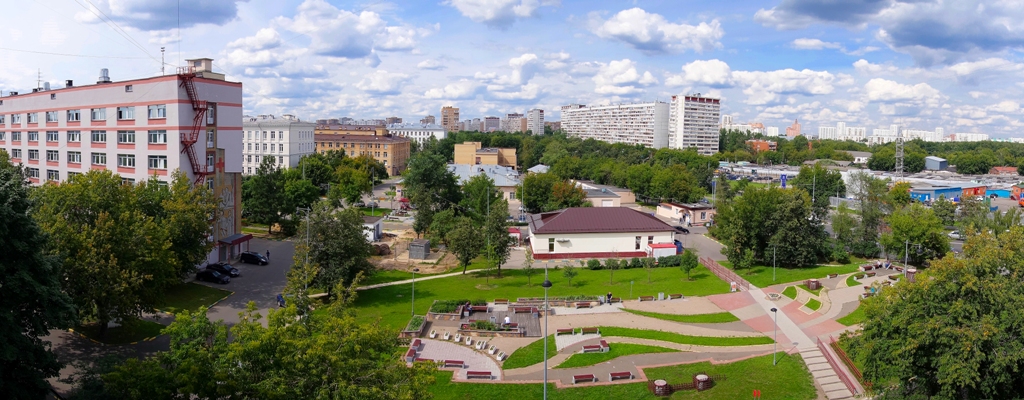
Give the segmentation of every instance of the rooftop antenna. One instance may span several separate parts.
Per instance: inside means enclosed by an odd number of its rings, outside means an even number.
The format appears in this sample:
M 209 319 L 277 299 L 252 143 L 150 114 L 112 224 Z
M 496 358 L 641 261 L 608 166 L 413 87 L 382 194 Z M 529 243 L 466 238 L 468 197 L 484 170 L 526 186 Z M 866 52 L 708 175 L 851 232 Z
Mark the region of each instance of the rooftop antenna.
M 37 69 L 37 92 L 40 88 L 41 90 L 41 69 Z
M 165 75 L 165 64 L 166 66 L 165 59 L 165 47 L 161 47 L 160 49 L 161 53 L 161 76 Z

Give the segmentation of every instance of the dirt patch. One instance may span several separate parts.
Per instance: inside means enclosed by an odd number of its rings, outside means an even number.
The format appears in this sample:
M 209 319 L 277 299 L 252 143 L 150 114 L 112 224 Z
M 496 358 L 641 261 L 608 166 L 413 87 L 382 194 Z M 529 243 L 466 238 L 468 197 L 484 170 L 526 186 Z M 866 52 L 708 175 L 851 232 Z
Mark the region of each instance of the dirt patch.
M 383 239 L 377 243 L 387 244 L 391 248 L 392 254 L 385 256 L 371 258 L 371 260 L 379 269 L 388 270 L 410 271 L 414 268 L 419 268 L 420 273 L 429 274 L 443 273 L 453 269 L 458 265 L 456 258 L 449 253 L 433 251 L 427 260 L 410 260 L 408 256 L 409 243 L 417 238 L 414 230 L 410 228 L 402 230 L 387 230 Z

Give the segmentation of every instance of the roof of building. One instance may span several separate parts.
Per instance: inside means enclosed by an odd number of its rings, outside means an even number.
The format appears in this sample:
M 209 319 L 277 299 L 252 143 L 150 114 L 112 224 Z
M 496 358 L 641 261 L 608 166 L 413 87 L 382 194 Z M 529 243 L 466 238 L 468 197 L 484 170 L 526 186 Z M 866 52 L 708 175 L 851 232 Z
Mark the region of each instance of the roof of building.
M 340 124 L 336 125 L 332 124 L 327 125 L 323 124 L 319 124 L 316 126 L 316 130 L 330 130 L 353 131 L 374 131 L 379 128 L 383 128 L 383 126 L 375 125 L 366 125 L 344 124 Z
M 541 174 L 539 173 L 547 173 L 550 169 L 550 167 L 546 165 L 542 164 L 539 164 L 532 167 L 527 170 L 529 172 Z
M 415 239 L 410 242 L 410 246 L 429 246 L 429 239 Z
M 646 245 L 650 248 L 676 248 L 676 245 L 672 243 L 653 243 Z
M 660 203 L 663 205 L 668 205 L 691 210 L 696 210 L 712 209 L 716 208 L 711 204 L 695 203 L 679 203 L 669 202 L 667 203 Z
M 510 187 L 520 185 L 519 173 L 510 167 L 497 165 L 481 165 L 459 164 L 449 164 L 448 168 L 458 179 L 460 185 L 465 183 L 474 176 L 484 174 L 488 176 L 494 183 L 498 187 Z
M 529 215 L 530 232 L 542 234 L 571 233 L 615 233 L 638 232 L 658 232 L 671 231 L 675 229 L 651 214 L 624 207 L 589 207 L 585 208 L 570 208 L 549 212 Z
M 327 141 L 336 142 L 405 142 L 410 142 L 410 139 L 402 137 L 389 135 L 356 135 L 334 134 L 325 134 L 317 133 L 314 140 L 318 142 L 323 142 Z
M 931 185 L 929 184 L 914 184 L 911 188 L 912 192 L 937 191 L 951 190 L 956 191 L 961 190 L 961 187 L 957 186 Z
M 942 158 L 934 156 L 928 156 L 924 158 L 926 159 L 924 160 L 928 160 L 944 162 L 947 160 Z
M 854 157 L 863 157 L 868 158 L 872 156 L 872 153 L 868 152 L 856 151 L 844 151 Z
M 364 224 L 374 224 L 383 219 L 383 217 L 377 216 L 362 216 L 362 217 Z
M 1017 167 L 1005 166 L 996 166 L 991 169 L 997 173 L 1016 173 L 1018 169 Z
M 573 183 L 584 188 L 605 189 L 609 191 L 616 192 L 630 192 L 630 189 L 622 188 L 614 186 L 608 185 L 597 184 L 592 181 L 586 180 L 577 180 Z
M 519 228 L 513 227 L 508 227 L 508 233 L 519 234 L 521 234 L 521 232 Z
M 605 189 L 582 189 L 586 194 L 586 198 L 619 198 L 620 196 L 609 190 Z
M 442 126 L 435 124 L 409 123 L 405 123 L 401 124 L 391 124 L 387 125 L 387 130 L 445 130 Z

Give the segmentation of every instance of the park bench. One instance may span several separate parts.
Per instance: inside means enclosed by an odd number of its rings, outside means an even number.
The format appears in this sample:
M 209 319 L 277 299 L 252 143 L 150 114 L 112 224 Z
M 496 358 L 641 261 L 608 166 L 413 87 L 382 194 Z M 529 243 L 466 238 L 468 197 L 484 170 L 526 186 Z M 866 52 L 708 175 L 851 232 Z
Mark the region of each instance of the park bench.
M 576 309 L 585 308 L 590 308 L 592 307 L 592 303 L 590 302 L 577 302 L 575 303 L 575 307 Z
M 890 287 L 892 284 L 892 282 L 888 281 L 883 281 L 882 284 L 883 286 Z
M 617 297 L 612 297 L 609 303 L 622 303 L 622 302 L 621 298 Z
M 582 374 L 580 375 L 573 375 L 573 384 L 576 384 L 580 382 L 596 382 L 597 380 L 596 376 L 592 374 Z
M 511 322 L 505 326 L 511 329 L 515 329 L 519 327 L 519 324 L 515 322 Z
M 583 353 L 598 352 L 604 352 L 604 348 L 602 346 L 598 345 L 584 345 L 582 351 Z
M 493 344 L 489 346 L 488 350 L 487 350 L 489 354 L 494 355 L 497 351 L 498 353 L 498 350 Z
M 412 362 L 415 360 L 416 356 L 416 350 L 410 348 L 405 354 L 405 358 L 406 362 Z
M 513 307 L 513 313 L 528 313 L 532 312 L 533 308 L 529 307 Z
M 866 298 L 874 296 L 874 293 L 873 293 L 867 292 L 869 293 L 863 293 L 861 296 L 866 299 Z
M 829 274 L 828 273 L 827 278 L 834 278 L 838 277 L 838 274 Z
M 477 341 L 477 344 L 475 345 L 476 349 L 481 350 L 485 349 L 487 347 L 487 343 L 488 342 L 480 340 L 482 341 Z
M 871 271 L 873 268 L 874 270 L 874 265 L 862 265 L 861 268 L 862 271 Z
M 486 306 L 471 306 L 470 309 L 470 311 L 475 312 L 488 312 L 488 307 Z
M 898 281 L 900 277 L 900 275 L 896 274 L 892 275 L 889 275 L 888 278 L 889 280 L 894 281 Z
M 874 272 L 868 272 L 867 271 L 866 276 L 871 277 L 873 277 L 877 274 Z
M 656 297 L 652 296 L 640 296 L 639 299 L 639 301 L 643 302 L 644 301 L 654 301 Z
M 411 342 L 410 347 L 413 349 L 417 350 L 417 351 L 421 350 L 422 344 L 422 343 L 420 339 L 415 339 Z
M 433 339 L 436 338 L 437 334 L 436 330 L 433 330 L 433 328 L 429 334 L 429 338 Z
M 612 381 L 620 379 L 633 379 L 633 375 L 631 372 L 627 371 L 622 371 L 624 372 L 613 372 L 609 373 L 609 381 Z
M 507 356 L 504 352 L 500 352 L 496 355 L 496 359 L 499 361 L 502 361 L 507 358 Z
M 611 349 L 610 348 L 609 344 L 604 340 L 601 340 L 600 343 L 603 352 L 606 352 Z
M 451 339 L 451 335 L 450 332 L 446 331 L 445 331 L 443 335 L 443 339 L 446 341 L 447 341 Z
M 492 376 L 491 372 L 487 371 L 467 371 L 466 376 L 467 379 L 471 379 L 478 378 L 491 380 Z
M 901 267 L 894 267 L 894 269 L 898 272 L 902 273 L 903 272 L 903 268 Z
M 868 292 L 870 292 L 872 288 L 871 286 L 863 286 L 865 291 Z
M 556 335 L 560 335 L 567 334 L 574 335 L 575 333 L 575 329 L 573 328 L 568 328 L 564 329 L 557 329 L 556 331 Z
M 509 300 L 507 299 L 495 299 L 494 302 L 495 305 L 507 305 L 509 304 Z
M 463 361 L 459 360 L 444 360 L 444 362 L 443 366 L 446 368 L 463 368 L 465 364 Z
M 584 327 L 586 328 L 581 328 L 581 333 L 584 334 L 599 334 L 599 328 L 595 327 Z
M 682 299 L 684 296 L 681 294 L 669 294 L 669 299 Z

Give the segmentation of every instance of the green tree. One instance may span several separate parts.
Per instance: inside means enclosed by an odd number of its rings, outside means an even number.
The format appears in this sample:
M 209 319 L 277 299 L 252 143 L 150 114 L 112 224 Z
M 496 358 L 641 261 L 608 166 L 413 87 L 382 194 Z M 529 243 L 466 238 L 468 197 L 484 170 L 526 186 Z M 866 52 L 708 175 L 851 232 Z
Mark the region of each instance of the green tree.
M 959 399 L 1017 398 L 1024 379 L 1018 370 L 1024 356 L 1024 344 L 1018 339 L 1024 336 L 1024 326 L 1018 322 L 1024 319 L 1024 285 L 1019 285 L 1024 272 L 1024 230 L 1015 227 L 1010 233 L 994 237 L 986 233 L 967 239 L 962 257 L 947 257 L 933 262 L 929 269 L 919 272 L 914 282 L 902 282 L 862 302 L 866 318 L 861 333 L 843 339 L 851 341 L 850 356 L 862 361 L 865 381 L 872 381 L 876 397 L 918 399 L 928 398 Z
M 853 253 L 863 257 L 876 257 L 879 251 L 877 243 L 884 217 L 887 212 L 885 204 L 888 188 L 886 182 L 866 172 L 851 173 L 851 192 L 855 198 L 860 199 L 860 223 L 854 230 L 855 239 L 852 244 Z
M 204 185 L 195 185 L 182 171 L 175 171 L 172 175 L 172 181 L 168 187 L 152 178 L 135 189 L 144 213 L 154 218 L 157 223 L 167 228 L 171 244 L 170 250 L 174 255 L 173 261 L 176 265 L 176 275 L 183 280 L 195 271 L 196 267 L 204 262 L 213 248 L 214 243 L 208 239 L 210 227 L 210 216 L 218 213 L 221 200 Z M 147 202 L 153 202 L 148 205 L 143 205 Z
M 646 203 L 652 196 L 651 184 L 654 178 L 655 170 L 646 164 L 633 165 L 628 167 L 626 172 L 627 178 L 626 182 L 629 189 L 633 191 L 638 198 L 642 198 Z
M 546 206 L 549 202 L 553 187 L 560 179 L 554 175 L 549 173 L 539 174 L 530 173 L 525 176 L 522 184 L 517 187 L 517 198 L 521 199 L 524 208 L 530 213 L 538 213 L 547 210 Z
M 0 297 L 0 318 L 3 322 L 0 332 L 0 352 L 3 356 L 0 365 L 0 392 L 13 399 L 44 398 L 50 386 L 46 379 L 57 376 L 62 366 L 47 344 L 41 338 L 48 335 L 51 329 L 65 329 L 75 321 L 72 300 L 61 289 L 61 266 L 58 258 L 48 254 L 46 250 L 52 245 L 29 212 L 35 207 L 29 196 L 29 187 L 21 168 L 10 164 L 4 151 L 0 149 L 0 245 L 5 250 L 0 260 L 0 287 L 4 287 L 4 295 Z
M 431 236 L 435 242 L 441 243 L 447 246 L 450 244 L 448 237 L 449 233 L 456 228 L 457 221 L 454 209 L 449 208 L 438 212 L 432 216 L 432 221 L 430 225 L 429 230 Z
M 459 217 L 456 221 L 456 227 L 446 235 L 448 242 L 448 249 L 455 256 L 459 263 L 463 268 L 463 274 L 465 274 L 469 263 L 480 254 L 481 249 L 485 246 L 485 241 L 483 236 L 479 234 L 478 229 L 471 218 L 467 217 Z
M 675 202 L 694 202 L 703 197 L 705 193 L 703 189 L 698 186 L 693 176 L 684 165 L 674 165 L 669 167 L 660 169 L 654 173 L 650 185 L 651 197 L 655 198 L 662 202 L 666 201 Z
M 552 187 L 550 197 L 547 205 L 545 211 L 576 207 L 586 207 L 590 206 L 590 202 L 586 200 L 586 192 L 581 188 L 567 181 L 558 181 Z
M 464 209 L 479 221 L 485 221 L 489 205 L 496 204 L 502 199 L 502 194 L 495 186 L 493 181 L 486 175 L 482 174 L 473 176 L 463 184 L 462 189 L 463 194 L 461 204 L 462 208 Z
M 252 222 L 268 225 L 268 234 L 272 232 L 273 226 L 281 221 L 281 211 L 284 207 L 286 202 L 284 195 L 284 178 L 283 173 L 277 166 L 272 157 L 264 157 L 255 174 L 243 180 L 243 208 L 248 218 Z
M 313 284 L 327 292 L 329 298 L 333 296 L 335 287 L 340 284 L 344 286 L 350 285 L 359 273 L 372 274 L 374 266 L 368 259 L 371 254 L 371 246 L 364 233 L 362 216 L 359 210 L 351 208 L 339 211 L 333 211 L 333 207 L 323 202 L 315 205 L 308 218 L 301 223 L 300 231 L 309 231 L 310 255 L 310 262 L 316 264 L 319 268 Z
M 487 240 L 488 252 L 488 261 L 497 268 L 498 277 L 501 277 L 501 268 L 504 263 L 508 261 L 515 239 L 509 235 L 508 229 L 509 225 L 508 203 L 502 199 L 498 199 L 496 203 L 490 203 L 491 210 L 486 217 L 486 220 L 483 227 L 484 234 Z
M 902 208 L 911 203 L 912 199 L 910 195 L 910 189 L 911 191 L 910 183 L 906 182 L 900 182 L 893 185 L 888 194 L 889 203 L 894 210 Z
M 814 216 L 820 220 L 822 220 L 827 217 L 830 207 L 830 197 L 845 197 L 846 193 L 846 186 L 839 171 L 826 168 L 820 164 L 816 164 L 812 166 L 802 166 L 798 175 L 789 181 L 789 185 L 804 190 L 812 196 Z
M 755 262 L 764 262 L 771 257 L 765 252 L 770 246 L 775 249 L 779 263 L 798 267 L 814 265 L 824 254 L 824 245 L 827 239 L 824 229 L 819 220 L 812 218 L 812 209 L 810 196 L 802 190 L 793 190 L 776 187 L 748 188 L 742 196 L 736 198 L 729 204 L 720 206 L 716 215 L 716 226 L 713 232 L 726 247 L 723 251 L 729 260 L 736 266 L 746 255 L 744 250 L 753 250 Z
M 536 270 L 533 266 L 534 258 L 533 260 L 532 250 L 529 248 L 527 248 L 523 265 L 522 270 L 523 274 L 527 276 L 528 280 L 528 286 L 532 286 L 532 280 L 531 282 L 532 275 L 536 273 Z
M 831 217 L 831 226 L 833 234 L 837 243 L 841 244 L 844 248 L 855 242 L 855 235 L 854 230 L 858 223 L 851 210 L 847 207 L 846 202 L 841 202 L 835 212 Z
M 310 181 L 315 187 L 320 188 L 334 181 L 334 173 L 337 167 L 345 157 L 344 151 L 331 151 L 325 154 L 319 153 L 308 154 L 302 157 L 295 169 L 301 173 L 302 179 Z
M 643 267 L 647 273 L 648 283 L 651 283 L 651 273 L 655 265 L 655 259 L 648 257 L 644 257 L 641 261 Z
M 614 284 L 613 278 L 615 270 L 619 268 L 620 264 L 618 259 L 606 259 L 605 262 L 605 268 L 609 270 L 610 274 L 610 279 L 609 284 L 612 285 Z
M 334 205 L 339 206 L 342 200 L 348 205 L 351 206 L 360 201 L 363 195 L 370 192 L 372 188 L 369 175 L 358 169 L 345 165 L 337 167 L 334 177 L 335 179 L 328 194 L 328 198 Z
M 429 207 L 424 208 L 416 211 L 413 223 L 413 228 L 418 237 L 429 231 L 434 219 L 434 213 L 433 209 Z M 417 194 L 417 196 L 428 196 L 428 194 Z M 415 203 L 415 200 L 410 200 L 414 203 Z
M 946 226 L 953 226 L 956 222 L 956 204 L 946 199 L 944 195 L 940 195 L 939 198 L 934 201 L 932 205 L 932 209 L 934 213 L 942 222 Z
M 577 268 L 570 264 L 566 264 L 563 270 L 563 277 L 568 280 L 568 285 L 571 289 L 572 285 L 572 279 L 578 275 Z
M 925 260 L 940 257 L 950 250 L 949 239 L 945 233 L 942 221 L 936 216 L 932 210 L 919 204 L 911 204 L 910 206 L 895 211 L 885 219 L 891 231 L 882 235 L 880 241 L 887 252 L 894 254 L 900 259 L 907 257 L 910 263 L 921 266 Z M 909 251 L 909 255 L 905 252 Z
M 300 180 L 289 180 L 284 183 L 284 195 L 285 201 L 281 213 L 294 214 L 297 208 L 308 208 L 320 199 L 320 189 L 309 180 L 298 179 Z
M 696 268 L 699 262 L 698 257 L 695 253 L 688 249 L 681 254 L 680 259 L 680 269 L 687 274 L 687 280 L 693 280 L 690 276 L 691 271 Z
M 431 152 L 423 151 L 410 159 L 404 175 L 405 190 L 416 209 L 421 212 L 424 208 L 430 208 L 435 211 L 445 208 L 449 208 L 461 201 L 461 190 L 458 185 L 456 177 L 448 169 L 446 160 L 444 156 Z

